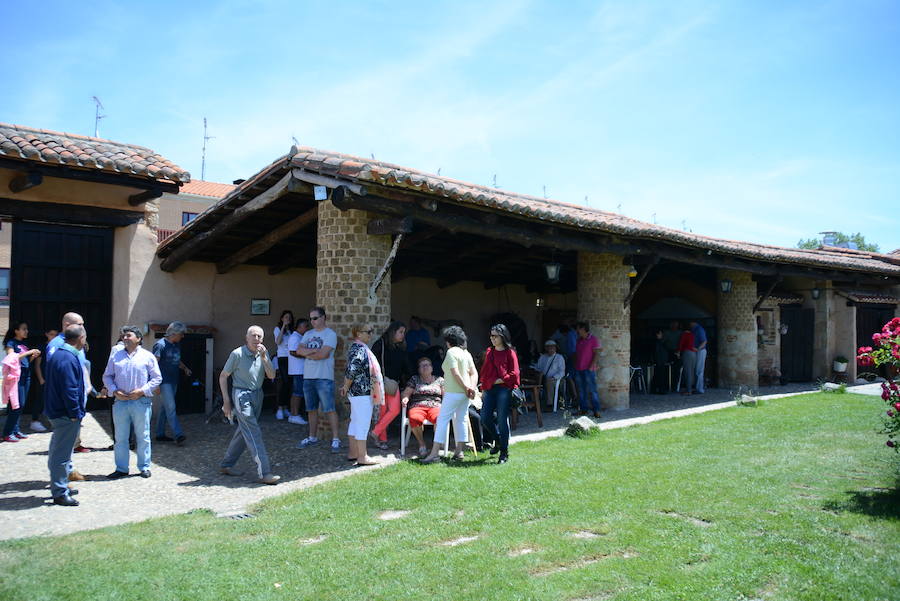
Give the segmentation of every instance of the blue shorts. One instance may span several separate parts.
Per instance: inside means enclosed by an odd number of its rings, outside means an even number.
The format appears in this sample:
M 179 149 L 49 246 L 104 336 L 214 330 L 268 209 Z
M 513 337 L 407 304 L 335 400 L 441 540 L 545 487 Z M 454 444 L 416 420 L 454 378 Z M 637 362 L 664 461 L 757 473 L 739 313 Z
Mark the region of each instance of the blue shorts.
M 303 384 L 303 389 L 307 411 L 321 410 L 323 412 L 335 412 L 334 380 L 325 379 L 304 379 Z
M 299 397 L 304 397 L 304 379 L 303 375 L 291 375 L 292 383 L 292 395 Z

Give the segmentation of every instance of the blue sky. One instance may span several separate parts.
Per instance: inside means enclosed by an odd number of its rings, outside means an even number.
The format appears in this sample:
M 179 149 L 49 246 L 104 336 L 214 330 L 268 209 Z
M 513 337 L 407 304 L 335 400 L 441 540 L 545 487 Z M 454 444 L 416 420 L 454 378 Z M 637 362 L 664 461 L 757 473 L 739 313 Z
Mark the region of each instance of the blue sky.
M 93 135 L 94 94 L 106 105 L 100 137 L 148 146 L 200 177 L 203 116 L 211 126 L 205 179 L 222 182 L 247 177 L 288 150 L 294 136 L 305 145 L 377 158 L 473 182 L 527 193 L 582 204 L 712 236 L 790 246 L 823 230 L 859 231 L 887 252 L 900 246 L 900 3 L 895 1 L 799 2 L 548 2 L 513 0 L 506 2 L 91 2 L 0 3 L 5 42 L 1 60 L 0 121 Z

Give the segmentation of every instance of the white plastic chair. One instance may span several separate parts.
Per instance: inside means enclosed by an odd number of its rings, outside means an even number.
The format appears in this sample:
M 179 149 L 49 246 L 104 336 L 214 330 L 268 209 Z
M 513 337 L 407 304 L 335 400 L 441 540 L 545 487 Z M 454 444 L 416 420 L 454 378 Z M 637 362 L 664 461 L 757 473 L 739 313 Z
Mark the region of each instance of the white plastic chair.
M 636 389 L 640 391 L 642 394 L 646 394 L 646 387 L 643 374 L 643 367 L 633 367 L 633 366 L 629 368 L 631 369 L 630 378 L 630 384 L 633 383 L 635 376 L 637 376 L 637 384 Z
M 556 412 L 558 407 L 559 391 L 561 383 L 564 385 L 565 377 L 557 379 L 554 387 L 553 398 L 553 412 Z
M 404 458 L 408 442 L 411 435 L 411 426 L 410 428 L 407 412 L 407 408 L 403 408 L 401 412 L 402 417 L 401 424 L 401 437 L 400 458 Z M 446 456 L 449 452 L 449 443 L 451 430 L 454 434 L 454 440 L 456 440 L 455 432 L 452 419 L 448 425 L 448 432 L 444 444 L 444 453 Z M 469 435 L 468 445 L 474 445 L 474 439 L 470 420 L 467 412 L 465 419 L 466 419 L 466 425 Z M 429 425 L 434 427 L 434 423 L 426 419 L 423 422 L 423 426 Z

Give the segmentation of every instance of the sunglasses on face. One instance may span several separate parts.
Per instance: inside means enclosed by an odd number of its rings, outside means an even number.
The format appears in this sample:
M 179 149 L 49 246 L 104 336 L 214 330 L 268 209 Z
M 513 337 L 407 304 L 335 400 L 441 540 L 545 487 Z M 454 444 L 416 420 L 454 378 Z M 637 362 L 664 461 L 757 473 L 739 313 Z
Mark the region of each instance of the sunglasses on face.
M 309 320 L 313 321 L 317 320 L 321 318 L 321 316 L 310 316 Z

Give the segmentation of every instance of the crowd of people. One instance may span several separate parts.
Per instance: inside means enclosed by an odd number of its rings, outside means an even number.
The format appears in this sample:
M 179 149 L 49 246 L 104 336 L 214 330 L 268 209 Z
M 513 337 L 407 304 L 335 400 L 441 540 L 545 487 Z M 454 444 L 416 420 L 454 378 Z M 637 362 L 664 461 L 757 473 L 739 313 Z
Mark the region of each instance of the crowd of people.
M 264 380 L 276 380 L 276 419 L 308 427 L 307 435 L 297 442 L 299 450 L 321 445 L 319 419 L 325 419 L 331 453 L 344 453 L 355 466 L 377 463 L 367 450 L 369 442 L 381 449 L 387 449 L 388 429 L 404 411 L 423 463 L 437 462 L 453 424 L 456 446 L 450 458 L 461 459 L 471 436 L 502 464 L 509 461 L 510 414 L 515 390 L 522 385 L 522 369 L 508 326 L 499 323 L 490 326 L 490 346 L 475 359 L 469 351 L 467 333 L 456 324 L 441 331 L 443 345 L 432 345 L 430 334 L 414 316 L 407 325 L 395 320 L 381 333 L 368 323 L 352 325 L 341 387 L 335 385 L 335 354 L 339 337 L 328 325 L 324 307 L 312 307 L 307 317 L 296 318 L 290 310 L 283 311 L 273 332 L 276 347 L 272 355 L 263 343 L 266 332 L 256 324 L 247 330 L 244 344 L 231 351 L 219 375 L 223 415 L 236 426 L 218 469 L 225 476 L 240 475 L 234 468 L 245 449 L 249 454 L 259 483 L 276 484 L 281 478 L 272 472 L 260 426 Z M 33 409 L 31 429 L 41 432 L 41 408 L 52 426 L 48 457 L 53 503 L 65 506 L 78 506 L 76 482 L 83 479 L 72 466 L 73 453 L 81 447 L 79 434 L 89 395 L 111 400 L 114 471 L 106 477 L 115 480 L 129 475 L 131 449 L 135 451 L 137 473 L 144 478 L 151 478 L 151 426 L 154 397 L 159 397 L 155 441 L 183 445 L 187 438 L 176 415 L 176 395 L 181 374 L 192 375 L 182 359 L 180 344 L 187 330 L 182 322 L 172 322 L 150 352 L 143 347 L 143 333 L 137 326 L 123 326 L 108 358 L 100 391 L 91 384 L 84 319 L 73 312 L 64 314 L 60 330 L 47 330 L 44 350 L 27 348 L 28 324 L 18 321 L 3 340 L 7 355 L 3 362 L 3 395 L 9 407 L 2 440 L 13 443 L 26 438 L 19 425 L 33 370 L 41 387 L 41 406 Z M 534 367 L 550 392 L 558 381 L 572 378 L 581 392 L 581 412 L 600 416 L 595 377 L 601 345 L 584 321 L 577 323 L 572 333 L 562 328 L 549 340 Z M 338 429 L 336 393 L 347 399 L 351 410 L 346 445 Z M 425 424 L 435 425 L 433 443 L 430 452 L 422 431 Z

